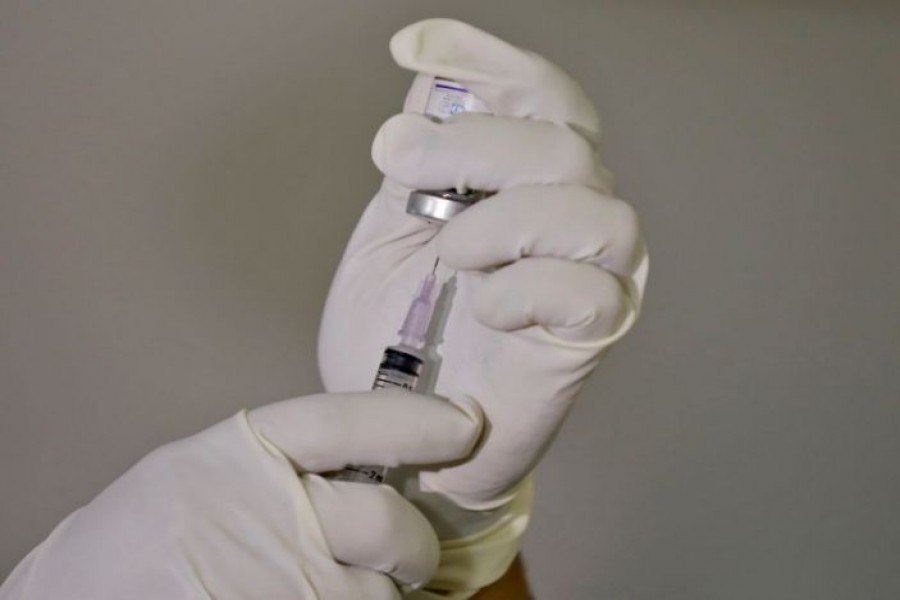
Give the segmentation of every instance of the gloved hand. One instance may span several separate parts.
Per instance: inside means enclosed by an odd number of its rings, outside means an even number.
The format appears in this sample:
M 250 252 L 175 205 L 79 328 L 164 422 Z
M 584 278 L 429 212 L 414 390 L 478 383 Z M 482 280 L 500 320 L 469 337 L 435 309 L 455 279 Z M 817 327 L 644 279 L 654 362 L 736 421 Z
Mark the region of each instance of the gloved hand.
M 395 391 L 336 395 L 317 395 L 278 403 L 238 415 L 203 432 L 155 450 L 88 504 L 69 516 L 23 560 L 0 590 L 2 600 L 243 599 L 399 599 L 397 583 L 418 586 L 430 579 L 439 559 L 438 541 L 424 517 L 390 487 L 330 481 L 312 473 L 341 469 L 346 463 L 434 463 L 465 457 L 478 437 L 481 419 L 477 408 L 463 404 L 461 410 L 441 400 Z
M 486 420 L 485 434 L 472 460 L 420 476 L 424 488 L 440 492 L 469 509 L 490 509 L 511 501 L 518 483 L 533 469 L 559 428 L 581 386 L 607 348 L 630 328 L 638 312 L 648 265 L 633 209 L 611 195 L 610 175 L 598 162 L 599 119 L 589 99 L 570 77 L 541 57 L 510 45 L 469 25 L 444 18 L 416 23 L 396 33 L 389 46 L 398 65 L 419 73 L 406 99 L 403 113 L 387 120 L 373 142 L 373 160 L 386 177 L 353 233 L 331 288 L 320 333 L 319 356 L 323 379 L 329 391 L 360 390 L 370 386 L 373 368 L 384 346 L 396 341 L 396 331 L 417 284 L 439 256 L 444 277 L 456 269 L 455 293 L 439 351 L 442 358 L 435 392 L 451 399 L 473 398 L 482 406 Z M 454 188 L 498 191 L 440 228 L 404 213 L 410 190 Z M 491 114 L 461 114 L 440 124 L 422 116 L 433 74 L 456 80 L 488 106 Z

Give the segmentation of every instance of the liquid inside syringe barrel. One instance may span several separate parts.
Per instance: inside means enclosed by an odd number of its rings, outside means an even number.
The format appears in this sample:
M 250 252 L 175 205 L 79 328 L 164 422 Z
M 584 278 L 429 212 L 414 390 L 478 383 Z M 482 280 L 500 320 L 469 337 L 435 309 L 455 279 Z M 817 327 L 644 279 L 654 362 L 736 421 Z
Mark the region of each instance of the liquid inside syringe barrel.
M 386 347 L 372 387 L 373 390 L 389 388 L 400 388 L 413 391 L 419 379 L 423 363 L 423 359 L 415 353 L 414 349 L 401 346 Z M 387 467 L 376 465 L 349 465 L 331 476 L 332 480 L 366 483 L 383 483 L 387 471 Z

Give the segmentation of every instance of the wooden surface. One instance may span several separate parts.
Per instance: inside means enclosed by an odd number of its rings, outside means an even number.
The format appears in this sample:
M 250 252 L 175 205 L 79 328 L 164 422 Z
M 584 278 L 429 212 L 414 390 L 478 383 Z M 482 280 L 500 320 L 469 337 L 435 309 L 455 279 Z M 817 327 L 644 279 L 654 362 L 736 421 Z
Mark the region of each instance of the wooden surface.
M 479 592 L 472 600 L 528 600 L 531 598 L 525 576 L 524 568 L 520 557 L 517 557 L 505 575 L 495 583 Z

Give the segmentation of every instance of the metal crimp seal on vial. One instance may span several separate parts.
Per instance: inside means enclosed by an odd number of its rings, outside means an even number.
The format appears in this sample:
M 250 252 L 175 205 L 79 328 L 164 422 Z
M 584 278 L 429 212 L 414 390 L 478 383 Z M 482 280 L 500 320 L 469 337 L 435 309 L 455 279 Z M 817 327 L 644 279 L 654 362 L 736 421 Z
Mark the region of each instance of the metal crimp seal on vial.
M 408 197 L 406 212 L 411 215 L 419 217 L 433 223 L 445 223 L 455 216 L 490 194 L 482 191 L 472 191 L 464 193 L 459 193 L 452 190 L 414 190 Z

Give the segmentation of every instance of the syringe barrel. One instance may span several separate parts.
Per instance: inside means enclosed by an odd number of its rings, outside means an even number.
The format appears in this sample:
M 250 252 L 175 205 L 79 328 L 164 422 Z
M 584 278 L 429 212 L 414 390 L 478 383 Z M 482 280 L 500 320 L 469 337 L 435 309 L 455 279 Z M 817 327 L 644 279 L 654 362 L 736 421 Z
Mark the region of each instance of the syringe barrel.
M 402 346 L 389 346 L 385 350 L 371 389 L 400 388 L 413 391 L 417 385 L 424 361 L 413 349 Z M 364 483 L 383 483 L 388 467 L 377 465 L 349 465 L 343 469 L 334 473 L 330 478 L 334 480 Z

